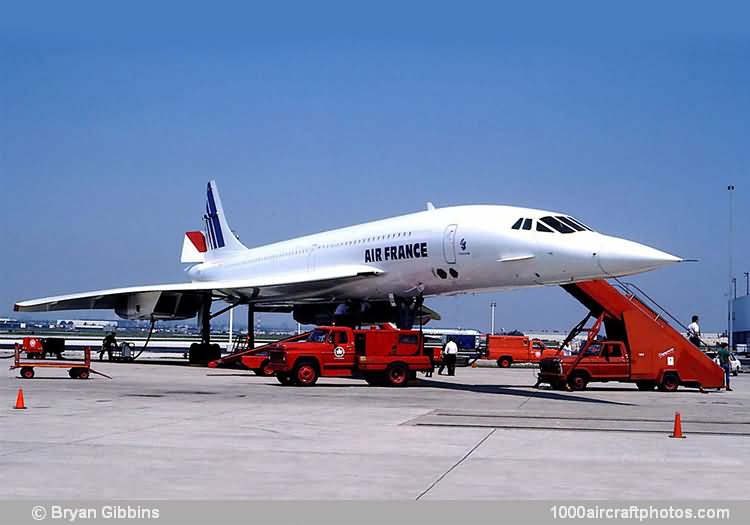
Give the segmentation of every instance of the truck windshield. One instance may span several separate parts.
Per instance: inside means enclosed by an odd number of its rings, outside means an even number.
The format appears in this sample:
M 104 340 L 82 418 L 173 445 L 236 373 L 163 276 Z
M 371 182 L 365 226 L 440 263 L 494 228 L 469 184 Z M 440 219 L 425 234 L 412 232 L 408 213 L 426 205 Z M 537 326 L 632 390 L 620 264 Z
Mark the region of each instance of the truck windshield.
M 329 332 L 327 330 L 323 330 L 315 329 L 308 338 L 308 342 L 318 342 L 316 343 L 326 342 L 327 338 Z

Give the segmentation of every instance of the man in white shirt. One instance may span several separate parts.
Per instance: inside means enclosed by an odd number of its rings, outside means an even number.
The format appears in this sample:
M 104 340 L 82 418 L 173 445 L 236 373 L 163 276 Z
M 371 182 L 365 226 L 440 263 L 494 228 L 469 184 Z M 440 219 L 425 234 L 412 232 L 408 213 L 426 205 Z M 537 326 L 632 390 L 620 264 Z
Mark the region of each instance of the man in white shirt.
M 447 367 L 449 376 L 455 376 L 455 368 L 456 360 L 458 349 L 457 345 L 452 338 L 449 338 L 443 350 L 443 361 L 439 370 L 437 374 L 441 375 L 444 368 Z
M 696 347 L 700 348 L 701 342 L 701 335 L 700 328 L 698 323 L 699 317 L 696 315 L 692 315 L 692 322 L 688 326 L 688 332 L 687 334 L 689 339 Z

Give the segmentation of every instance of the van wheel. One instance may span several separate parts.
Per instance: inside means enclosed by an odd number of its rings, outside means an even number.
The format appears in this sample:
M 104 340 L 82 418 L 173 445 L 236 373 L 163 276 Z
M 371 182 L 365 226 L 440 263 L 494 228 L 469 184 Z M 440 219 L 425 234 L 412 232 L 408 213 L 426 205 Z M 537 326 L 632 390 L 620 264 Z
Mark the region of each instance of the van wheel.
M 512 363 L 512 359 L 508 357 L 500 357 L 502 358 L 498 359 L 497 363 L 500 368 L 506 368 L 510 367 Z
M 282 373 L 280 372 L 276 374 L 276 377 L 280 384 L 284 386 L 289 386 L 294 384 L 294 381 L 291 376 L 287 373 Z
M 309 362 L 303 362 L 295 367 L 293 376 L 297 385 L 302 386 L 311 386 L 316 383 L 319 375 L 316 366 Z
M 663 376 L 659 389 L 663 391 L 669 392 L 673 392 L 677 390 L 679 386 L 679 379 L 677 375 L 673 373 L 668 373 Z
M 581 391 L 585 389 L 587 385 L 588 381 L 586 376 L 582 373 L 574 373 L 568 380 L 568 384 L 572 390 Z
M 656 386 L 656 383 L 653 381 L 636 381 L 636 385 L 639 390 L 645 391 L 649 391 L 653 390 Z
M 393 363 L 387 367 L 385 374 L 387 385 L 394 387 L 401 387 L 407 384 L 409 376 L 409 368 L 405 365 L 401 363 Z

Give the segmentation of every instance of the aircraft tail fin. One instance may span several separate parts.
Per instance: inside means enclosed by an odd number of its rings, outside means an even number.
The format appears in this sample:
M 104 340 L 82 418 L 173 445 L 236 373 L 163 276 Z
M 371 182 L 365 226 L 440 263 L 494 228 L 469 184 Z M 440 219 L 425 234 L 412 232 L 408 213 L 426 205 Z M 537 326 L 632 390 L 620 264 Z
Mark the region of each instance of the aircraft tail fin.
M 205 229 L 206 253 L 206 258 L 218 257 L 233 252 L 248 250 L 239 240 L 230 228 L 225 216 L 217 185 L 214 179 L 207 184 L 206 207 L 206 212 L 204 216 Z
M 190 231 L 185 233 L 184 237 L 180 262 L 188 264 L 202 263 L 205 259 L 205 254 L 207 251 L 207 246 L 204 232 L 200 231 Z

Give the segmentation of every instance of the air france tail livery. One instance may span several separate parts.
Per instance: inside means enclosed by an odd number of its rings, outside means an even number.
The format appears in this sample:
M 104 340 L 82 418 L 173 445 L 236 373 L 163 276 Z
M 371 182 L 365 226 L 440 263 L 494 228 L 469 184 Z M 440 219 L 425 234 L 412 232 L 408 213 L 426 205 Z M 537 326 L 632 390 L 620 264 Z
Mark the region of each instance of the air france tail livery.
M 474 205 L 437 208 L 428 203 L 427 210 L 302 237 L 254 248 L 246 248 L 228 226 L 215 181 L 208 182 L 204 220 L 205 230 L 189 232 L 184 236 L 181 262 L 192 265 L 186 269 L 191 282 L 104 290 L 18 302 L 14 310 L 29 312 L 80 309 L 113 309 L 121 318 L 157 320 L 187 319 L 209 311 L 212 300 L 223 300 L 231 305 L 250 304 L 256 312 L 292 312 L 298 322 L 309 324 L 395 321 L 400 327 L 411 327 L 417 309 L 435 319 L 438 313 L 422 306 L 422 297 L 558 284 L 636 274 L 681 261 L 678 257 L 641 244 L 595 232 L 580 221 L 564 213 L 506 206 Z

